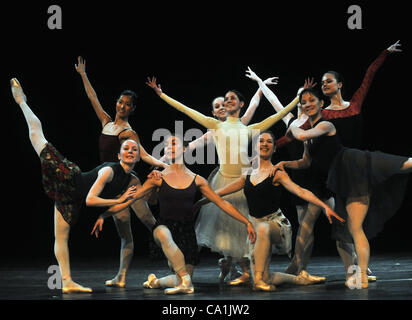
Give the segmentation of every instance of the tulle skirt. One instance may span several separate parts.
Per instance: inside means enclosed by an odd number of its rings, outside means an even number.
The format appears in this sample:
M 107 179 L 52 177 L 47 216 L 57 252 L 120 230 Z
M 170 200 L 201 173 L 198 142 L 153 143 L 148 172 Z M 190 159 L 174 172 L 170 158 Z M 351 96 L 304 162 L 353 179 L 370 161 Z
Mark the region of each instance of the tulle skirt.
M 410 175 L 398 173 L 403 164 L 409 158 L 383 153 L 379 151 L 371 152 L 348 148 L 341 151 L 335 158 L 330 168 L 327 182 L 327 186 L 335 195 L 335 211 L 343 218 L 347 220 L 346 202 L 349 197 L 360 197 L 370 195 L 369 205 L 369 209 L 364 221 L 363 226 L 364 232 L 368 239 L 372 239 L 383 229 L 385 222 L 391 218 L 397 211 L 401 205 L 403 200 L 406 187 Z M 353 242 L 346 224 L 334 223 L 332 229 L 332 237 L 336 240 L 347 242 Z
M 256 232 L 259 223 L 263 222 L 267 222 L 269 225 L 269 232 L 280 229 L 280 242 L 276 243 L 271 243 L 271 253 L 279 255 L 286 255 L 291 259 L 292 243 L 292 227 L 289 221 L 283 214 L 280 209 L 275 212 L 266 216 L 259 218 L 251 217 L 251 222 Z M 256 241 L 253 245 L 249 240 L 249 251 L 248 258 L 251 259 L 253 254 L 254 248 Z M 274 228 L 271 227 L 274 226 Z
M 203 206 L 200 210 L 196 223 L 195 228 L 198 245 L 210 248 L 212 251 L 217 252 L 225 256 L 229 256 L 236 259 L 237 258 L 247 257 L 249 253 L 248 236 L 246 226 L 242 223 L 222 211 L 214 203 L 210 203 Z M 243 190 L 237 192 L 224 197 L 230 203 L 249 220 L 249 214 L 248 205 Z M 226 177 L 219 171 L 211 177 L 210 186 L 214 191 L 225 186 L 238 179 L 238 177 Z

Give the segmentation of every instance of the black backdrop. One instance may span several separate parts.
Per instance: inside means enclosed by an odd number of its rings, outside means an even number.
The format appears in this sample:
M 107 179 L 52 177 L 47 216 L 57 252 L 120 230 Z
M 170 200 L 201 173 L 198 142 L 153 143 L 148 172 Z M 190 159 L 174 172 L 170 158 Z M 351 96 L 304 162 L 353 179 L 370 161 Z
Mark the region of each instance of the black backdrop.
M 382 50 L 400 38 L 404 52 L 389 56 L 377 74 L 363 106 L 365 148 L 403 155 L 412 155 L 410 124 L 410 43 L 405 29 L 408 22 L 405 5 L 358 1 L 362 11 L 362 30 L 350 30 L 347 25 L 349 2 L 319 2 L 303 3 L 299 1 L 279 2 L 242 2 L 237 4 L 206 2 L 164 4 L 160 2 L 144 5 L 118 1 L 110 4 L 62 3 L 12 4 L 2 10 L 2 57 L 1 104 L 3 108 L 2 205 L 0 229 L 2 262 L 19 258 L 53 257 L 53 203 L 42 192 L 39 161 L 29 142 L 27 128 L 22 113 L 11 97 L 8 80 L 16 76 L 21 82 L 33 110 L 42 121 L 45 135 L 60 151 L 86 171 L 99 163 L 97 142 L 101 128 L 84 91 L 81 79 L 73 67 L 79 54 L 87 60 L 86 71 L 105 110 L 114 116 L 116 99 L 124 88 L 138 92 L 138 107 L 130 122 L 139 135 L 146 150 L 151 151 L 159 143 L 152 140 L 152 134 L 158 127 L 173 130 L 176 120 L 183 120 L 185 129 L 201 127 L 163 102 L 145 84 L 145 77 L 155 75 L 167 94 L 206 114 L 210 113 L 210 103 L 213 98 L 235 87 L 250 99 L 257 88 L 256 83 L 244 77 L 248 65 L 261 77 L 280 76 L 280 83 L 273 89 L 285 105 L 291 100 L 306 77 L 313 76 L 319 81 L 323 72 L 332 69 L 341 72 L 345 79 L 345 100 L 349 99 L 358 87 L 368 66 Z M 106 220 L 101 238 L 95 239 L 89 234 L 97 215 L 91 210 L 84 213 L 71 234 L 70 248 L 72 257 L 119 256 L 119 241 L 113 221 Z M 402 207 L 378 238 L 371 242 L 372 254 L 383 252 L 411 251 L 410 231 L 412 208 L 412 188 L 410 184 Z M 315 254 L 336 254 L 326 219 L 321 216 L 316 227 Z M 135 240 L 135 255 L 147 256 L 150 234 L 133 215 L 132 228 Z M 50 30 L 47 26 L 47 7 L 57 4 L 62 8 L 62 30 Z M 264 97 L 252 121 L 260 121 L 274 112 Z M 189 168 L 206 177 L 215 165 L 194 165 Z M 286 196 L 283 202 L 287 214 L 296 227 L 296 215 Z M 150 168 L 146 163 L 138 163 L 136 170 L 143 181 Z M 285 129 L 282 121 L 271 129 L 279 136 Z

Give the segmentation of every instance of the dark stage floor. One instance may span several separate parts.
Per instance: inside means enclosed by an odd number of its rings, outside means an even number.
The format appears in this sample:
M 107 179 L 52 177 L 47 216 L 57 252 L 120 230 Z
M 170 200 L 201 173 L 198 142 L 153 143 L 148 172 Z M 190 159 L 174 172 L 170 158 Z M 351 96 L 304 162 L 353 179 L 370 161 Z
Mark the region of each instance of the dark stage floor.
M 49 290 L 48 285 L 48 280 L 51 275 L 46 272 L 50 265 L 55 264 L 55 260 L 28 262 L 10 261 L 2 262 L 0 269 L 0 300 L 163 300 L 171 302 L 178 300 L 276 300 L 412 300 L 412 253 L 398 253 L 373 256 L 370 263 L 370 267 L 379 280 L 375 283 L 370 283 L 369 288 L 361 290 L 350 290 L 344 286 L 344 277 L 343 268 L 339 258 L 335 256 L 323 256 L 313 257 L 308 269 L 311 274 L 327 276 L 327 281 L 322 284 L 303 286 L 282 285 L 277 287 L 277 292 L 253 292 L 250 287 L 232 287 L 225 285 L 218 286 L 217 278 L 219 271 L 217 265 L 217 256 L 210 254 L 202 257 L 202 261 L 195 271 L 193 279 L 195 290 L 194 294 L 186 295 L 166 296 L 161 289 L 145 289 L 141 286 L 149 273 L 154 273 L 159 277 L 170 274 L 165 261 L 153 261 L 143 258 L 134 258 L 127 279 L 127 288 L 105 288 L 104 281 L 113 277 L 117 271 L 118 263 L 117 259 L 94 259 L 90 261 L 72 260 L 72 278 L 85 286 L 93 287 L 94 292 L 90 294 L 62 294 L 60 290 Z M 288 259 L 284 257 L 274 256 L 271 265 L 271 271 L 283 271 L 288 263 Z

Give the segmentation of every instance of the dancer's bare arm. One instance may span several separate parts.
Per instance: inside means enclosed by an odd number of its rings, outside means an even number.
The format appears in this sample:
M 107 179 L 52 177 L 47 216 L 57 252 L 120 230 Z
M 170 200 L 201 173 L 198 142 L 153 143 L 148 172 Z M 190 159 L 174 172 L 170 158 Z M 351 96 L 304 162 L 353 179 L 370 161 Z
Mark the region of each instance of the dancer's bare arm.
M 245 176 L 241 176 L 236 180 L 226 186 L 215 191 L 214 191 L 218 196 L 223 197 L 226 195 L 228 195 L 236 192 L 242 190 L 245 184 Z M 196 210 L 202 206 L 212 201 L 207 198 L 202 198 L 195 204 Z
M 327 205 L 317 197 L 310 191 L 306 189 L 301 187 L 291 180 L 287 173 L 284 171 L 278 170 L 274 176 L 273 183 L 280 183 L 285 189 L 299 197 L 321 208 L 323 208 L 324 212 L 330 223 L 332 223 L 332 217 L 334 217 L 340 221 L 344 223 L 344 219 L 343 219 Z
M 104 111 L 104 110 L 99 101 L 97 95 L 90 82 L 87 76 L 86 71 L 86 62 L 83 58 L 79 56 L 77 66 L 75 63 L 75 69 L 80 75 L 82 79 L 86 93 L 92 105 L 95 112 L 103 127 L 109 122 L 113 121 L 112 120 L 108 113 Z
M 100 195 L 104 188 L 106 184 L 111 182 L 113 178 L 114 174 L 112 167 L 104 167 L 98 171 L 98 176 L 96 180 L 89 191 L 86 198 L 86 205 L 93 207 L 107 207 L 115 205 L 120 204 L 133 198 L 135 194 L 136 190 L 136 186 L 132 186 L 128 188 L 126 192 L 119 197 L 115 199 L 109 199 L 101 198 Z

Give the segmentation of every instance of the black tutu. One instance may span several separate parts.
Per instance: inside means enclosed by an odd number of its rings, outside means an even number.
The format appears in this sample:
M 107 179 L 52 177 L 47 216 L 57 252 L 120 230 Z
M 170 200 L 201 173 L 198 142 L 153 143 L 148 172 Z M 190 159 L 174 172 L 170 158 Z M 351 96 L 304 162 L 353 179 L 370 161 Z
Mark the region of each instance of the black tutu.
M 398 173 L 403 164 L 409 158 L 384 153 L 377 151 L 373 152 L 347 148 L 343 148 L 335 157 L 329 171 L 327 182 L 327 188 L 334 193 L 335 199 L 335 211 L 343 218 L 347 221 L 346 202 L 348 197 L 358 197 L 370 195 L 369 209 L 362 226 L 368 239 L 374 238 L 384 228 L 384 223 L 392 217 L 397 211 L 402 203 L 409 176 L 408 174 L 400 174 Z M 332 238 L 345 242 L 353 242 L 353 241 L 346 224 L 334 223 L 332 229 Z

